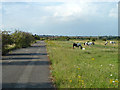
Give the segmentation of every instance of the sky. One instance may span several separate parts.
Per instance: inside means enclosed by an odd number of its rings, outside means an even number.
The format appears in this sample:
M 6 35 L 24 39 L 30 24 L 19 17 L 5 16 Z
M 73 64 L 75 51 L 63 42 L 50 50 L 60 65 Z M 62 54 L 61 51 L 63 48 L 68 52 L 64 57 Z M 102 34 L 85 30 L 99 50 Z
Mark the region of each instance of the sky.
M 53 35 L 82 36 L 91 36 L 118 35 L 118 2 L 112 1 L 112 0 L 109 3 L 108 0 L 101 0 L 101 2 L 96 0 L 86 0 L 50 0 L 36 1 L 30 0 L 29 2 L 26 0 L 25 2 L 25 0 L 21 2 L 17 0 L 14 0 L 12 3 L 12 0 L 8 2 L 7 0 L 3 0 L 2 4 L 1 2 L 0 5 L 0 18 L 2 21 L 2 25 L 1 22 L 0 22 L 2 30 L 14 31 L 15 29 L 28 32 L 35 34 L 46 35 Z

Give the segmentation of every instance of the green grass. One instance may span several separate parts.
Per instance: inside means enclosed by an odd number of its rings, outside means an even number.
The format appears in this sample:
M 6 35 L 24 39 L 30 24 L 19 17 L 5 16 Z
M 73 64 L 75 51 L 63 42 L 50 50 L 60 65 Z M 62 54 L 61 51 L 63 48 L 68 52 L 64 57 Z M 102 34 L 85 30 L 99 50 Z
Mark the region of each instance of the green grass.
M 47 43 L 47 49 L 50 59 L 52 63 L 52 68 L 51 73 L 52 71 L 52 77 L 55 79 L 54 82 L 57 88 L 116 88 L 118 87 L 118 83 L 116 79 L 118 79 L 118 47 L 117 43 L 116 45 L 108 44 L 105 48 L 104 44 L 104 41 L 96 41 L 94 46 L 83 46 L 87 49 L 83 50 L 77 48 L 73 49 L 72 46 L 73 42 L 80 42 L 82 43 L 86 41 L 46 41 Z M 114 81 L 115 81 L 115 83 L 111 82 Z M 110 76 L 111 75 L 113 76 Z

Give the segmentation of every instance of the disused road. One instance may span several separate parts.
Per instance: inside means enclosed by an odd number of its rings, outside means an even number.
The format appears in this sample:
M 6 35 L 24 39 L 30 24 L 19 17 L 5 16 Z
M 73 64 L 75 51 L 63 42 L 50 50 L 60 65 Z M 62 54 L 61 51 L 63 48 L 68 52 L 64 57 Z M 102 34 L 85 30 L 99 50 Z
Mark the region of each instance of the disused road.
M 43 41 L 38 41 L 38 42 L 32 45 L 31 47 L 19 49 L 13 51 L 6 55 L 2 57 L 2 88 L 53 88 L 52 83 L 49 77 L 50 77 L 49 62 L 47 55 L 45 42 Z

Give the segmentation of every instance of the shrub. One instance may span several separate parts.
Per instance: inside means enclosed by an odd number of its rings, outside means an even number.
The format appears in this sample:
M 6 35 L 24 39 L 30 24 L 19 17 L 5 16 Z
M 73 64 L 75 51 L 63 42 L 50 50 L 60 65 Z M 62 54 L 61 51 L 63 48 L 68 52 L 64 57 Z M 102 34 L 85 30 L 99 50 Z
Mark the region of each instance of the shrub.
M 16 48 L 26 47 L 30 46 L 30 45 L 34 40 L 34 36 L 33 38 L 32 34 L 25 32 L 19 31 L 15 31 L 12 35 L 15 45 L 16 43 Z
M 108 40 L 105 38 L 101 40 L 106 41 Z
M 35 40 L 40 40 L 40 37 L 39 36 L 35 34 L 36 35 L 31 35 L 33 36 Z
M 7 45 L 9 45 L 13 44 L 13 40 L 11 36 L 8 31 L 3 31 L 2 34 L 2 54 L 4 54 L 8 52 L 7 47 Z
M 93 38 L 92 41 L 95 41 L 97 39 Z

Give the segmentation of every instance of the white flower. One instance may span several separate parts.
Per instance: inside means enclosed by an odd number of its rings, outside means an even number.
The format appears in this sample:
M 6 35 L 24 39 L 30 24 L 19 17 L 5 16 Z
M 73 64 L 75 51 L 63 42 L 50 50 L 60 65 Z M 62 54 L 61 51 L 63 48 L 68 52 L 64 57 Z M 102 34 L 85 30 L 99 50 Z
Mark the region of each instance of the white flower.
M 102 68 L 102 65 L 101 66 Z
M 82 48 L 82 50 L 85 50 L 85 48 Z
M 109 75 L 112 76 L 112 74 Z
M 116 81 L 111 81 L 114 83 Z

